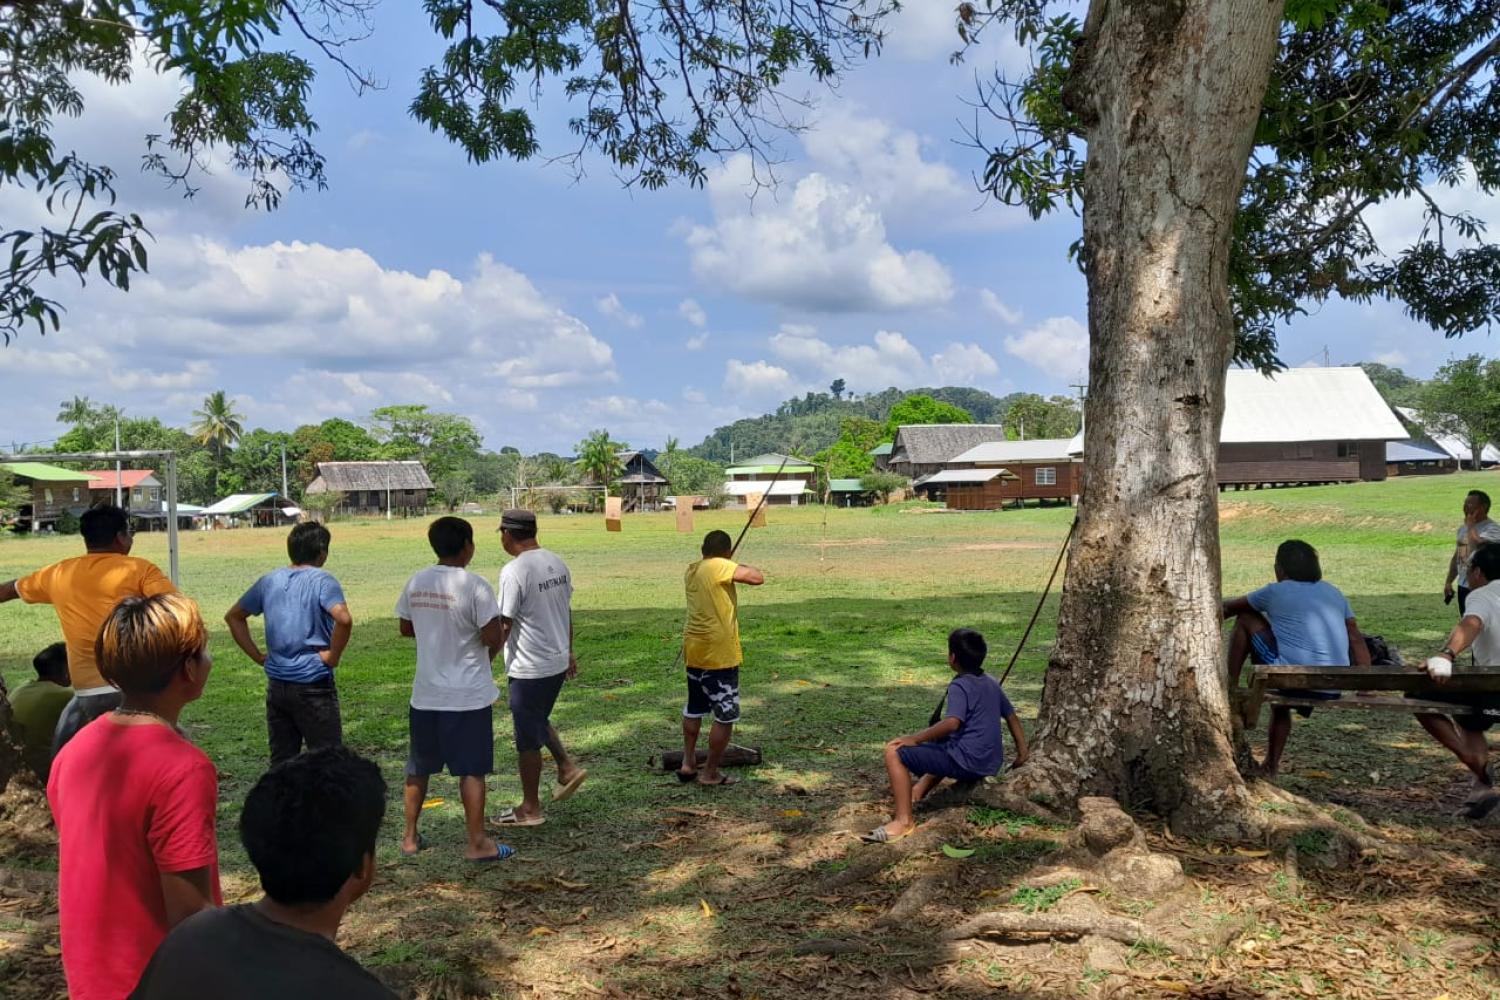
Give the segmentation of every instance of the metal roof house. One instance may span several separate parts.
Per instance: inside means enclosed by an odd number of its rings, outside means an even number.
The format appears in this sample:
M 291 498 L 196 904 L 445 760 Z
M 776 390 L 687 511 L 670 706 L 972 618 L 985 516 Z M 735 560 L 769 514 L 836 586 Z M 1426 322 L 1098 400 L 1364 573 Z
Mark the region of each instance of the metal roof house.
M 343 495 L 338 511 L 358 515 L 383 515 L 400 512 L 403 516 L 425 515 L 434 486 L 422 464 L 417 461 L 364 461 L 360 462 L 323 462 L 317 464 L 318 476 L 304 489 L 307 494 L 336 493 Z
M 930 495 L 935 495 L 934 484 L 944 482 L 947 505 L 952 509 L 991 510 L 1028 500 L 1073 502 L 1082 492 L 1082 461 L 1071 453 L 1072 439 L 1037 439 L 1028 441 L 995 441 L 983 443 L 956 456 L 945 471 L 928 479 L 924 484 Z M 941 479 L 953 475 L 967 477 Z
M 842 507 L 870 506 L 875 502 L 876 492 L 864 488 L 859 478 L 835 478 L 829 480 L 828 489 L 830 502 L 835 506 Z
M 200 510 L 198 515 L 215 525 L 230 526 L 242 521 L 253 527 L 264 527 L 282 525 L 294 522 L 301 513 L 293 501 L 273 492 L 232 494 Z
M 1457 436 L 1434 431 L 1426 427 L 1415 408 L 1398 407 L 1397 412 L 1402 419 L 1421 432 L 1422 438 L 1414 436 L 1410 439 L 1415 442 L 1425 441 L 1435 446 L 1452 458 L 1463 468 L 1475 468 L 1470 444 Z M 1489 467 L 1500 463 L 1500 449 L 1488 442 L 1481 449 L 1480 468 Z
M 1003 426 L 997 424 L 915 424 L 898 427 L 887 461 L 888 470 L 914 479 L 941 471 L 958 455 L 980 444 L 1004 440 Z
M 816 468 L 799 457 L 775 453 L 765 453 L 725 469 L 725 493 L 736 498 L 743 498 L 755 493 L 766 494 L 766 504 L 796 505 L 803 501 L 805 494 L 813 493 L 812 484 Z
M 20 508 L 19 520 L 27 523 L 33 532 L 55 525 L 59 516 L 66 511 L 78 516 L 91 505 L 88 474 L 38 462 L 15 462 L 0 464 L 0 472 L 8 473 L 16 483 L 30 488 L 30 500 Z
M 89 477 L 89 489 L 93 504 L 114 504 L 118 485 L 122 507 L 134 514 L 150 515 L 158 509 L 164 498 L 163 485 L 151 469 L 88 470 L 83 474 Z
M 1414 438 L 1403 441 L 1386 442 L 1385 458 L 1388 476 L 1401 476 L 1447 474 L 1458 471 L 1459 461 L 1436 444 L 1429 441 Z

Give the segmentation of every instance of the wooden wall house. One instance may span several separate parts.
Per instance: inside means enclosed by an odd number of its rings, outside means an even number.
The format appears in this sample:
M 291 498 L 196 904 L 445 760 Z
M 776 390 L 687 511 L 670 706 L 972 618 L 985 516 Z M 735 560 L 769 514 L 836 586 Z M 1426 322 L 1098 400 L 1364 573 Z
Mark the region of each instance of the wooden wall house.
M 1408 440 L 1387 442 L 1385 450 L 1386 474 L 1391 477 L 1448 474 L 1458 471 L 1459 461 L 1434 443 L 1417 439 Z
M 1031 441 L 996 441 L 979 445 L 955 457 L 946 471 L 934 477 L 950 476 L 945 493 L 947 507 L 958 510 L 996 510 L 1030 500 L 1071 503 L 1082 494 L 1082 461 L 1069 453 L 1073 442 L 1069 439 L 1040 439 Z M 982 473 L 998 473 L 979 478 Z M 966 471 L 974 475 L 965 478 Z
M 619 482 L 624 511 L 655 510 L 659 508 L 671 484 L 644 454 L 638 451 L 621 451 L 619 457 L 623 470 Z
M 1256 371 L 1233 369 L 1227 373 L 1225 414 L 1221 431 L 1216 480 L 1221 487 L 1270 486 L 1382 480 L 1387 476 L 1386 442 L 1408 438 L 1408 432 L 1361 369 L 1356 367 L 1291 368 L 1267 377 Z
M 118 473 L 118 478 L 121 506 L 133 515 L 139 514 L 149 516 L 159 512 L 165 495 L 162 483 L 150 469 L 121 469 Z M 116 504 L 117 471 L 113 469 L 91 470 L 84 473 L 89 479 L 90 502 L 92 506 Z
M 938 425 L 904 425 L 897 429 L 886 463 L 888 470 L 915 480 L 943 471 L 956 456 L 983 443 L 1004 440 L 1003 426 L 996 424 L 942 424 Z
M 325 462 L 317 464 L 318 475 L 305 489 L 305 493 L 316 494 L 330 492 L 342 494 L 339 512 L 359 516 L 384 516 L 388 514 L 406 516 L 426 515 L 434 485 L 419 461 L 369 461 L 364 462 Z
M 15 483 L 30 488 L 30 502 L 21 506 L 18 520 L 34 531 L 47 529 L 55 525 L 59 516 L 65 512 L 78 516 L 91 506 L 88 477 L 85 473 L 36 462 L 0 463 L 0 470 L 10 475 Z

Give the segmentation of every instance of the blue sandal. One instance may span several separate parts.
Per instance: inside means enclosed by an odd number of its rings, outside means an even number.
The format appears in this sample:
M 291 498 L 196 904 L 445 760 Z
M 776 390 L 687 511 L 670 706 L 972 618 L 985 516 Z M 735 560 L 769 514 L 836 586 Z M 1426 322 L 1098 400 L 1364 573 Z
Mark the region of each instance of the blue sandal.
M 494 855 L 480 858 L 468 859 L 473 863 L 478 864 L 482 864 L 505 861 L 516 854 L 516 850 L 511 846 L 504 844 L 499 844 Z

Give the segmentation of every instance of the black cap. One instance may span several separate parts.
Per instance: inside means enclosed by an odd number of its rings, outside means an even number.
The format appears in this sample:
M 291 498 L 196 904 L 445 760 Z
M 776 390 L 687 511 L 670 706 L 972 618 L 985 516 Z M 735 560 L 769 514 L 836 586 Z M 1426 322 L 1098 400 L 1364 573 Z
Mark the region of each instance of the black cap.
M 537 521 L 534 512 L 526 509 L 510 509 L 503 512 L 501 522 L 498 530 L 508 530 L 535 531 L 537 527 Z

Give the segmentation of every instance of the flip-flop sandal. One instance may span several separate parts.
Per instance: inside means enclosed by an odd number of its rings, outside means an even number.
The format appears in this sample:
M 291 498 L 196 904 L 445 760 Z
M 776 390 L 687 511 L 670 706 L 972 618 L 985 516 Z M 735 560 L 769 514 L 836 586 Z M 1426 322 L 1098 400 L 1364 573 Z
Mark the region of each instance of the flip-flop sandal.
M 484 864 L 504 861 L 510 858 L 516 854 L 516 850 L 511 846 L 504 844 L 499 844 L 494 855 L 485 857 L 468 859 L 471 863 L 478 864 Z
M 739 779 L 730 775 L 722 774 L 718 781 L 710 782 L 705 782 L 697 779 L 696 783 L 703 787 L 725 787 L 735 785 L 739 783 Z
M 1500 804 L 1500 792 L 1494 792 L 1480 799 L 1468 807 L 1465 813 L 1466 819 L 1479 820 L 1488 817 Z
M 696 781 L 697 771 L 685 772 L 678 770 L 674 772 L 679 783 L 685 784 Z
M 545 816 L 539 816 L 528 818 L 522 818 L 518 816 L 514 808 L 509 808 L 489 820 L 494 825 L 499 826 L 522 827 L 531 827 L 540 826 L 545 823 Z
M 553 802 L 561 802 L 571 797 L 577 790 L 588 776 L 587 770 L 580 770 L 574 779 L 564 785 L 553 790 L 552 797 Z
M 417 836 L 417 845 L 415 850 L 408 850 L 403 847 L 400 852 L 402 856 L 409 857 L 413 857 L 418 853 L 426 849 L 427 845 L 424 837 L 419 833 Z
M 868 844 L 886 844 L 910 835 L 915 831 L 916 827 L 910 828 L 901 834 L 891 835 L 883 825 L 861 836 L 861 841 Z

